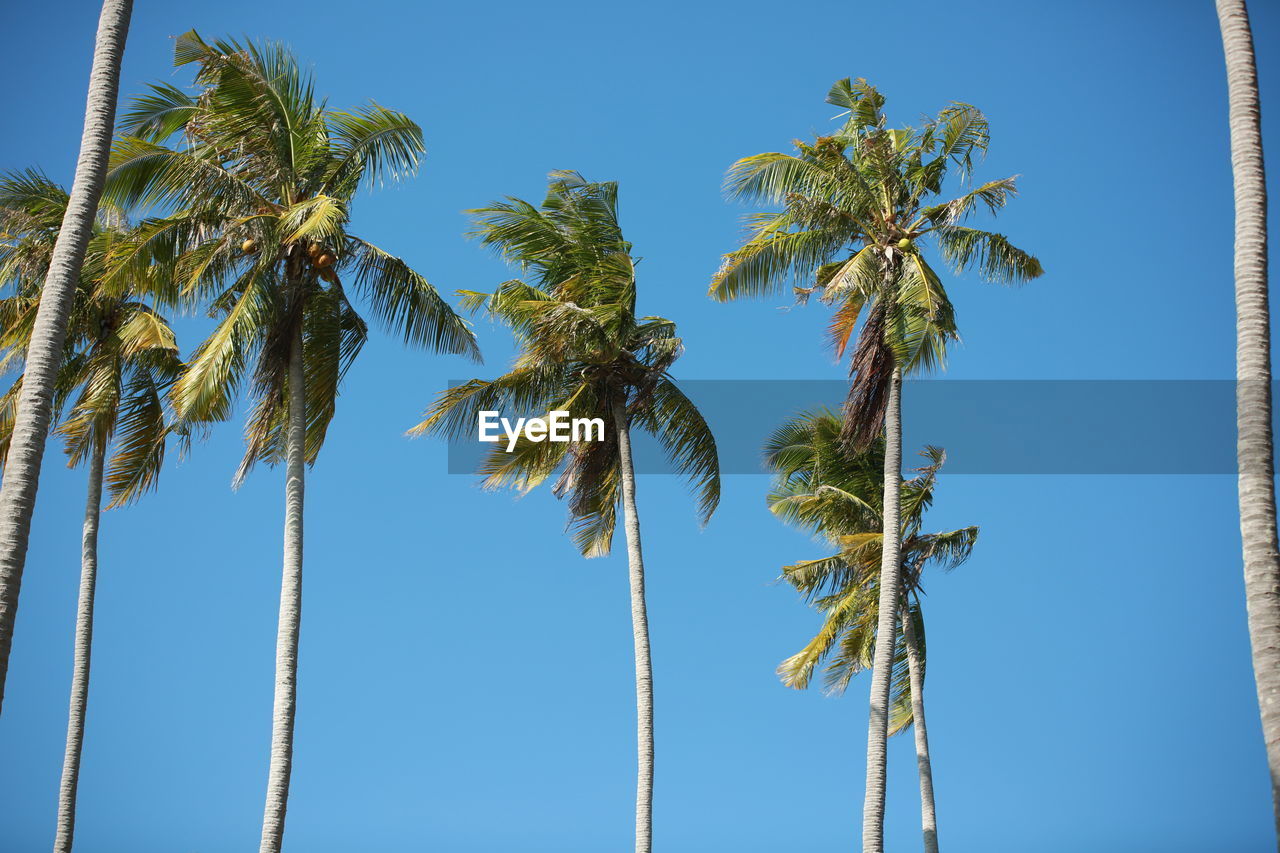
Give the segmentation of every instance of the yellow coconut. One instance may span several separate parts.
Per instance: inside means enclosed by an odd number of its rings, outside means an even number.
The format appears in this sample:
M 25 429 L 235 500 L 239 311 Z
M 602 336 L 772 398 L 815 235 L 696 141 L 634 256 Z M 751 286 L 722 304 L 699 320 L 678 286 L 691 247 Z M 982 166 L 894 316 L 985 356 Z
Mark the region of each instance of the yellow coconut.
M 257 244 L 255 240 L 251 238 L 246 238 L 241 245 L 242 251 L 246 254 L 254 254 L 257 250 Z
M 336 260 L 335 256 L 327 252 L 323 252 L 317 256 L 314 260 L 315 265 L 320 268 L 326 268 L 331 266 Z

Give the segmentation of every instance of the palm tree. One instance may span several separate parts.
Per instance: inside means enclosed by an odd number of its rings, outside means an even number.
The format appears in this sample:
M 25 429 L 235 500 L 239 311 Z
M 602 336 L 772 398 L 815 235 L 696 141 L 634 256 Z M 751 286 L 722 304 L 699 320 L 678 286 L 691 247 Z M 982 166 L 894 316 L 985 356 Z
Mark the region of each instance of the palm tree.
M 474 436 L 479 412 L 508 410 L 522 414 L 564 411 L 569 419 L 598 419 L 599 431 L 569 434 L 570 441 L 545 441 L 522 434 L 510 452 L 498 445 L 482 465 L 485 486 L 530 490 L 559 470 L 553 492 L 567 497 L 573 539 L 585 557 L 609 554 L 619 502 L 622 506 L 628 556 L 636 674 L 639 765 L 636 810 L 636 852 L 651 851 L 654 765 L 653 699 L 645 582 L 631 440 L 634 428 L 654 435 L 678 471 L 689 477 L 697 492 L 699 517 L 706 522 L 719 500 L 719 467 L 714 438 L 696 407 L 680 390 L 668 370 L 684 349 L 673 322 L 659 317 L 636 317 L 635 259 L 618 223 L 616 183 L 589 183 L 575 172 L 554 172 L 542 207 L 512 197 L 475 211 L 475 235 L 531 278 L 502 283 L 493 294 L 466 293 L 467 304 L 509 323 L 522 350 L 510 371 L 494 380 L 475 379 L 447 390 L 435 401 L 414 433 L 439 432 L 453 437 Z
M 1280 555 L 1277 540 L 1271 409 L 1270 326 L 1267 266 L 1267 201 L 1260 122 L 1260 103 L 1252 35 L 1245 0 L 1216 0 L 1227 67 L 1230 132 L 1235 199 L 1235 295 L 1237 311 L 1237 404 L 1239 500 L 1247 607 L 1256 685 L 1270 770 L 1277 835 L 1280 840 Z
M 122 218 L 100 207 L 68 321 L 64 358 L 55 384 L 54 415 L 72 466 L 88 461 L 88 492 L 82 536 L 82 560 L 68 728 L 59 800 L 55 853 L 68 853 L 72 849 L 79 771 L 87 707 L 98 561 L 98 536 L 104 481 L 111 499 L 108 508 L 132 502 L 154 485 L 164 458 L 166 430 L 163 395 L 182 370 L 175 339 L 166 321 L 137 296 L 146 286 L 121 290 L 101 282 L 107 251 L 122 235 Z M 47 273 L 70 198 L 64 190 L 38 171 L 0 176 L 0 228 L 6 236 L 0 243 L 0 280 L 11 286 L 12 294 L 0 301 L 0 365 L 7 369 L 20 365 L 30 347 L 42 293 L 39 285 Z M 0 399 L 0 457 L 9 452 L 24 375 L 19 375 Z M 114 446 L 109 466 L 106 457 Z
M 247 451 L 236 477 L 237 484 L 256 462 L 285 463 L 285 528 L 270 765 L 260 851 L 272 853 L 281 849 L 292 763 L 303 556 L 304 468 L 317 457 L 336 406 L 341 379 L 366 340 L 367 326 L 348 297 L 351 285 L 380 321 L 413 345 L 479 359 L 473 332 L 425 279 L 402 260 L 348 231 L 351 205 L 360 186 L 415 171 L 424 150 L 420 128 L 404 115 L 373 103 L 351 112 L 332 110 L 315 98 L 313 81 L 284 46 L 223 40 L 207 43 L 193 30 L 176 41 L 175 65 L 195 64 L 196 95 L 162 84 L 134 101 L 114 150 L 107 194 L 123 205 L 157 206 L 166 214 L 141 223 L 132 240 L 115 253 L 110 273 L 120 275 L 145 262 L 165 262 L 173 269 L 180 299 L 207 303 L 220 323 L 194 354 L 171 396 L 177 417 L 189 427 L 227 419 L 244 379 L 252 406 L 246 429 Z
M 778 671 L 784 683 L 799 690 L 808 687 L 818 666 L 827 659 L 825 682 L 827 693 L 842 694 L 854 675 L 871 666 L 876 646 L 879 599 L 879 571 L 882 550 L 883 442 L 878 440 L 862 453 L 850 454 L 840 438 L 842 423 L 834 413 L 819 411 L 798 415 L 774 432 L 766 446 L 766 460 L 776 479 L 768 500 L 771 509 L 781 519 L 815 533 L 840 550 L 834 555 L 785 567 L 782 576 L 825 615 L 821 630 L 800 652 L 784 661 Z M 888 735 L 892 736 L 914 725 L 921 794 L 922 826 L 926 853 L 937 853 L 938 844 L 931 761 L 924 711 L 923 687 L 926 657 L 921 599 L 923 569 L 930 563 L 953 569 L 968 559 L 979 532 L 975 526 L 931 535 L 921 532 L 923 517 L 932 502 L 938 472 L 946 458 L 941 449 L 928 447 L 921 453 L 929 463 L 902 484 L 903 520 L 899 539 L 903 579 L 893 660 L 892 703 Z
M 0 708 L 3 700 L 19 594 L 46 437 L 52 419 L 54 390 L 60 369 L 67 324 L 103 186 L 115 113 L 120 69 L 132 8 L 132 0 L 103 0 L 90 76 L 85 122 L 72 192 L 51 260 L 26 357 L 26 379 L 19 394 L 13 436 L 0 485 Z
M 865 313 L 851 359 L 851 389 L 845 406 L 844 437 L 853 448 L 864 448 L 880 433 L 885 437 L 883 529 L 898 530 L 900 516 L 902 376 L 943 366 L 947 345 L 957 337 L 953 308 L 939 277 L 921 252 L 929 239 L 935 240 L 943 260 L 958 272 L 974 266 L 990 281 L 1023 282 L 1043 274 L 1039 260 L 1012 245 L 1006 236 L 962 224 L 981 208 L 995 214 L 1016 194 L 1015 178 L 1003 178 L 974 187 L 949 201 L 938 202 L 949 169 L 956 168 L 964 180 L 989 144 L 988 122 L 975 106 L 955 102 L 918 128 L 889 128 L 883 109 L 885 98 L 864 80 L 843 79 L 834 84 L 826 101 L 848 111 L 841 129 L 808 143 L 796 141 L 796 154 L 766 153 L 741 159 L 730 168 L 725 184 L 730 196 L 783 206 L 751 216 L 751 235 L 740 248 L 726 255 L 709 288 L 714 300 L 771 295 L 792 284 L 801 300 L 816 292 L 824 302 L 835 305 L 829 336 L 840 359 Z M 886 761 L 893 643 L 878 644 L 873 662 L 863 834 L 863 853 L 882 853 Z M 893 637 L 901 585 L 899 544 L 895 537 L 884 544 L 879 582 L 878 633 Z

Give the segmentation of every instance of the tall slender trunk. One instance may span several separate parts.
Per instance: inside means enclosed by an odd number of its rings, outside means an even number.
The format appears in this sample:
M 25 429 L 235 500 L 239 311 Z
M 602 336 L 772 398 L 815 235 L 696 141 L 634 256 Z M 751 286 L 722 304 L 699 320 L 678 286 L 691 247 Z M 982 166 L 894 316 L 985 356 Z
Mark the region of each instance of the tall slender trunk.
M 1260 714 L 1270 770 L 1277 833 L 1280 838 L 1280 558 L 1277 542 L 1271 403 L 1270 332 L 1267 257 L 1267 203 L 1261 132 L 1259 95 L 1252 35 L 1244 0 L 1216 0 L 1227 67 L 1231 150 L 1235 204 L 1235 294 L 1237 313 L 1237 364 L 1238 486 L 1247 609 Z
M 296 702 L 297 670 L 302 598 L 303 530 L 306 419 L 302 335 L 300 324 L 292 340 L 288 369 L 288 410 L 283 565 L 278 626 L 270 767 L 260 848 L 260 853 L 279 853 L 282 845 L 291 773 Z
M 45 281 L 28 350 L 11 442 L 0 491 L 0 702 L 2 706 L 18 600 L 44 448 L 51 420 L 54 382 L 60 368 L 68 318 L 106 174 L 116 107 L 120 67 L 132 9 L 132 0 L 105 0 L 101 11 L 90 77 L 81 147 L 72 190 Z
M 652 846 L 652 806 L 655 758 L 654 741 L 654 704 L 651 657 L 645 590 L 645 580 L 639 522 L 635 497 L 636 488 L 628 422 L 625 405 L 620 403 L 613 407 L 618 436 L 625 534 L 627 543 L 636 676 L 638 775 L 637 784 L 635 846 L 636 853 L 650 853 Z
M 98 535 L 101 511 L 106 442 L 101 442 L 93 451 L 90 461 L 87 497 L 82 538 L 82 564 L 74 647 L 74 658 L 68 724 L 60 789 L 54 853 L 71 853 L 74 835 L 78 781 L 84 735 L 90 673 L 97 569 Z
M 863 853 L 883 853 L 883 834 L 886 774 L 886 749 L 888 733 L 888 717 L 901 581 L 900 549 L 901 433 L 901 369 L 895 366 L 890 383 L 885 425 L 882 561 L 879 580 L 878 621 L 872 673 L 863 826 Z
M 921 798 L 922 829 L 925 853 L 938 853 L 939 849 L 932 772 L 923 695 L 925 672 L 925 665 L 920 653 L 919 636 L 909 603 L 904 602 L 902 609 L 902 630 L 908 661 L 912 708 L 912 717 L 918 767 Z

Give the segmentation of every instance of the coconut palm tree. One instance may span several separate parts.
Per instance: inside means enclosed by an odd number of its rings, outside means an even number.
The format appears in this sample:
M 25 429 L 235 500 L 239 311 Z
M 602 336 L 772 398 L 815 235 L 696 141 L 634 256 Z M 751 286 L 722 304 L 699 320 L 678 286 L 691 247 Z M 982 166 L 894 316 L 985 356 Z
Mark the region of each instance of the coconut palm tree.
M 840 359 L 864 316 L 851 359 L 851 388 L 845 407 L 844 436 L 853 448 L 864 448 L 879 434 L 885 437 L 883 529 L 898 530 L 900 520 L 902 376 L 943 366 L 947 345 L 957 337 L 954 310 L 940 278 L 922 252 L 934 240 L 943 260 L 958 272 L 974 266 L 989 281 L 1022 282 L 1042 275 L 1041 263 L 1000 234 L 964 225 L 975 211 L 997 212 L 1017 193 L 1014 177 L 973 186 L 949 201 L 940 201 L 949 169 L 966 179 L 989 144 L 988 122 L 975 106 L 955 102 L 918 127 L 890 128 L 883 110 L 885 97 L 864 80 L 843 79 L 834 84 L 826 100 L 847 112 L 841 128 L 810 143 L 796 141 L 796 153 L 766 153 L 744 158 L 730 167 L 725 186 L 732 197 L 782 206 L 750 217 L 751 235 L 739 249 L 727 254 L 709 289 L 716 301 L 775 294 L 792 284 L 801 300 L 814 293 L 835 307 L 829 337 Z M 878 644 L 873 663 L 863 828 L 863 853 L 882 853 L 886 757 L 893 643 Z M 892 537 L 883 548 L 879 586 L 878 629 L 882 636 L 893 636 L 901 587 L 899 542 Z
M 163 395 L 182 370 L 175 339 L 166 321 L 138 296 L 149 284 L 122 290 L 101 281 L 111 244 L 122 236 L 122 219 L 112 211 L 100 207 L 67 325 L 64 356 L 55 387 L 54 416 L 72 466 L 88 462 L 88 493 L 83 527 L 82 560 L 69 717 L 58 809 L 55 853 L 68 853 L 72 849 L 80 760 L 85 731 L 98 563 L 98 534 L 105 481 L 111 508 L 133 501 L 154 485 L 164 458 L 166 429 Z M 7 236 L 0 240 L 0 279 L 12 292 L 0 301 L 0 366 L 7 370 L 21 365 L 31 344 L 42 293 L 40 286 L 49 268 L 70 196 L 40 172 L 32 171 L 0 176 L 0 230 Z M 0 457 L 9 452 L 24 375 L 20 373 L 0 400 Z
M 45 442 L 53 414 L 53 399 L 60 369 L 67 324 L 92 230 L 107 164 L 114 120 L 121 62 L 131 15 L 132 0 L 104 0 L 96 37 L 81 145 L 72 191 L 46 277 L 26 359 L 25 381 L 19 392 L 12 439 L 0 488 L 0 702 L 2 706 L 18 600 Z
M 270 766 L 260 851 L 273 853 L 281 848 L 292 762 L 303 556 L 304 468 L 316 459 L 335 409 L 341 379 L 366 340 L 366 325 L 352 302 L 358 296 L 384 325 L 413 345 L 479 359 L 474 334 L 422 276 L 402 260 L 349 231 L 352 202 L 359 187 L 414 171 L 424 150 L 420 128 L 404 115 L 373 103 L 351 112 L 330 109 L 316 97 L 312 79 L 283 45 L 205 40 L 193 31 L 176 39 L 175 65 L 195 65 L 196 94 L 160 84 L 135 101 L 122 121 L 123 136 L 115 144 L 107 193 L 117 203 L 158 209 L 113 256 L 110 275 L 124 275 L 142 263 L 163 263 L 172 268 L 178 299 L 206 304 L 221 321 L 198 348 L 171 396 L 176 415 L 188 428 L 228 419 L 242 384 L 252 404 L 246 429 L 247 451 L 235 480 L 239 483 L 256 462 L 285 463 L 285 528 Z
M 1245 0 L 1216 0 L 1227 67 L 1230 133 L 1235 199 L 1235 295 L 1237 311 L 1237 407 L 1239 500 L 1247 607 L 1256 685 L 1271 777 L 1277 836 L 1280 840 L 1280 557 L 1277 540 L 1271 405 L 1270 332 L 1266 214 L 1267 202 L 1260 122 L 1260 103 L 1252 35 Z
M 480 411 L 506 411 L 524 415 L 564 411 L 569 419 L 598 419 L 599 432 L 570 433 L 568 441 L 546 441 L 522 433 L 509 452 L 499 444 L 482 465 L 485 486 L 529 490 L 559 471 L 552 491 L 567 497 L 572 535 L 585 557 L 609 554 L 619 503 L 622 507 L 628 555 L 636 676 L 639 763 L 635 836 L 637 853 L 651 851 L 654 754 L 652 669 L 631 434 L 637 429 L 654 435 L 680 473 L 688 476 L 697 492 L 699 517 L 706 522 L 719 500 L 719 467 L 714 438 L 696 407 L 681 391 L 668 371 L 683 350 L 673 322 L 657 316 L 636 317 L 636 261 L 618 223 L 617 184 L 588 182 L 575 172 L 554 172 L 541 207 L 513 197 L 474 211 L 476 237 L 521 269 L 528 279 L 503 282 L 493 294 L 465 293 L 467 304 L 509 324 L 521 349 L 511 371 L 493 380 L 474 379 L 442 392 L 414 433 L 437 432 L 453 437 L 474 436 Z
M 850 454 L 841 438 L 842 425 L 838 415 L 822 410 L 798 415 L 779 428 L 766 443 L 766 460 L 776 479 L 768 499 L 771 510 L 783 520 L 814 533 L 839 550 L 833 555 L 784 567 L 782 576 L 825 615 L 822 628 L 802 651 L 784 661 L 777 671 L 785 684 L 800 690 L 808 687 L 818 667 L 826 660 L 825 685 L 827 693 L 842 694 L 854 675 L 871 666 L 876 646 L 879 598 L 879 571 L 882 549 L 883 441 L 875 440 L 865 452 Z M 928 463 L 902 484 L 901 564 L 903 580 L 895 642 L 889 736 L 914 727 L 921 794 L 922 828 L 926 853 L 937 853 L 938 843 L 931 760 L 924 710 L 923 686 L 926 662 L 924 625 L 921 605 L 923 569 L 930 563 L 951 570 L 968 559 L 979 532 L 975 526 L 933 534 L 921 533 L 923 517 L 932 502 L 937 473 L 946 459 L 940 448 L 928 447 L 922 453 Z

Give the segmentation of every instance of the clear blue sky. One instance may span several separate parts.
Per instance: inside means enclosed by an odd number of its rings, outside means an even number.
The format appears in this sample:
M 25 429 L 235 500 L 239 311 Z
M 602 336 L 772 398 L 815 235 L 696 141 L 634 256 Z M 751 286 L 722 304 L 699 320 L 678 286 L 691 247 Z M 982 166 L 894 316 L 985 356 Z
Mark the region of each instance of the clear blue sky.
M 836 77 L 865 75 L 882 88 L 901 123 L 960 99 L 988 112 L 995 142 L 982 175 L 1023 174 L 1022 193 L 1000 227 L 1043 259 L 1049 275 L 1017 292 L 967 278 L 950 282 L 964 336 L 947 376 L 988 379 L 1226 379 L 1233 375 L 1230 184 L 1221 50 L 1212 2 L 949 3 L 538 3 L 137 2 L 121 92 L 172 78 L 170 37 L 187 30 L 287 40 L 317 71 L 321 89 L 337 107 L 372 99 L 407 112 L 423 126 L 430 151 L 421 177 L 359 201 L 357 230 L 407 257 L 444 291 L 489 288 L 508 272 L 463 236 L 463 210 L 507 193 L 540 198 L 545 172 L 562 167 L 621 182 L 624 226 L 642 256 L 642 309 L 678 320 L 689 348 L 678 373 L 697 379 L 837 379 L 844 373 L 821 347 L 824 308 L 783 311 L 784 299 L 718 306 L 705 299 L 706 279 L 739 235 L 739 211 L 721 199 L 719 180 L 729 162 L 832 126 L 823 95 Z M 473 370 L 458 360 L 410 352 L 379 334 L 351 372 L 328 443 L 308 483 L 306 584 L 296 762 L 286 846 L 302 853 L 393 851 L 598 853 L 630 849 L 634 771 L 632 653 L 623 556 L 584 562 L 561 532 L 565 509 L 544 492 L 517 501 L 446 472 L 444 445 L 402 436 L 435 392 Z M 951 853 L 1271 850 L 1270 804 L 1245 631 L 1232 476 L 959 476 L 944 477 L 929 527 L 983 526 L 973 561 L 928 585 L 930 722 L 943 841 Z M 282 516 L 281 473 L 261 468 L 238 493 L 228 487 L 241 450 L 239 425 L 228 425 L 163 477 L 160 494 L 104 518 L 94 669 L 77 838 L 80 853 L 232 853 L 256 844 L 266 775 Z M 768 516 L 763 475 L 728 477 L 719 514 L 700 531 L 682 483 L 663 476 L 641 478 L 658 702 L 657 846 L 665 853 L 853 850 L 862 800 L 867 680 L 841 699 L 783 689 L 772 670 L 814 630 L 817 617 L 774 581 L 779 567 L 822 548 Z M 50 845 L 65 722 L 84 482 L 52 449 L 40 493 L 0 734 L 0 849 L 23 853 Z M 0 169 L 38 165 L 69 182 L 80 131 L 96 3 L 13 3 L 0 36 L 0 77 L 6 81 Z M 888 849 L 920 849 L 912 743 L 897 738 L 890 753 Z M 1278 147 L 1280 8 L 1253 2 L 1269 144 Z M 481 327 L 490 372 L 511 356 L 503 330 Z M 195 318 L 179 324 L 188 349 L 209 324 Z

